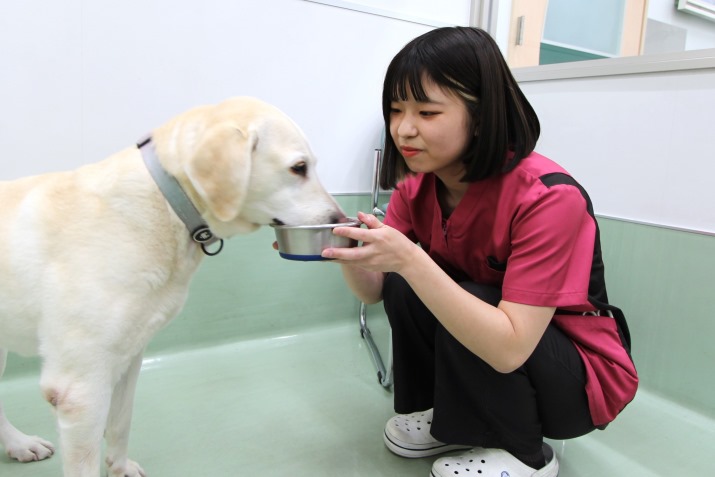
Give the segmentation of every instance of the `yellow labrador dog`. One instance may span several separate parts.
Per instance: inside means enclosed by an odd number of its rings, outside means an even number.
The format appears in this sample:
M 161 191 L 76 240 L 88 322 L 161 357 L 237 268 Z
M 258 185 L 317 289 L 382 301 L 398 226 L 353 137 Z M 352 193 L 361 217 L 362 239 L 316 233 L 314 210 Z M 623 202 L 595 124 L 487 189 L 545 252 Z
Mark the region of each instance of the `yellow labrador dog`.
M 321 185 L 315 173 L 315 159 L 301 130 L 281 111 L 255 99 L 243 97 L 190 110 L 152 132 L 151 137 L 96 164 L 72 171 L 30 177 L 0 184 L 0 375 L 9 350 L 25 355 L 38 354 L 43 358 L 40 383 L 43 396 L 56 410 L 65 477 L 98 477 L 102 439 L 106 438 L 106 463 L 110 477 L 136 477 L 146 475 L 140 466 L 126 456 L 135 387 L 144 349 L 152 336 L 179 312 L 185 301 L 191 278 L 205 254 L 216 253 L 224 238 L 253 231 L 262 225 L 336 223 L 344 218 L 343 212 Z M 0 442 L 9 456 L 20 461 L 42 460 L 53 455 L 54 445 L 40 438 L 26 435 L 11 425 L 0 408 Z

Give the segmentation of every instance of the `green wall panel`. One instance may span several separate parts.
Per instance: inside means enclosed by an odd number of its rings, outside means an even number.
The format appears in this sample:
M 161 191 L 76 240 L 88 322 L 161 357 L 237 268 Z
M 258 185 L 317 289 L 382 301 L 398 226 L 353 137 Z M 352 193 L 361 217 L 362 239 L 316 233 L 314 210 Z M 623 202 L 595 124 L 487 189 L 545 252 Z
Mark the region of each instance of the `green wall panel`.
M 715 417 L 715 373 L 713 369 L 715 362 L 715 305 L 715 236 L 599 218 L 610 302 L 623 308 L 628 320 L 633 342 L 632 354 L 641 379 L 641 386 Z

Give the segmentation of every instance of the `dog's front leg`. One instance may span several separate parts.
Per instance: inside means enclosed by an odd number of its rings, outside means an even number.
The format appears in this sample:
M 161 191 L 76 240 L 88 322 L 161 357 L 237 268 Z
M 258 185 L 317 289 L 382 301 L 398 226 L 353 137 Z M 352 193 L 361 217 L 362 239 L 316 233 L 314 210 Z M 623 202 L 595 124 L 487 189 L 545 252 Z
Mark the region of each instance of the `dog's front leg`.
M 2 405 L 0 402 L 0 445 L 4 447 L 5 451 L 8 456 L 21 462 L 29 462 L 42 460 L 51 457 L 55 450 L 53 444 L 37 436 L 29 436 L 23 433 L 13 426 L 7 419 L 4 414 Z
M 137 380 L 141 366 L 143 353 L 141 351 L 132 361 L 128 369 L 116 385 L 114 389 L 105 435 L 107 446 L 107 455 L 106 460 L 109 477 L 145 477 L 145 472 L 137 463 L 127 458 L 129 434 L 131 423 L 134 398 Z
M 49 442 L 39 437 L 26 435 L 13 426 L 6 418 L 3 409 L 2 403 L 0 403 L 0 444 L 4 449 L 8 456 L 21 462 L 39 461 L 50 457 L 54 452 L 54 446 Z M 0 348 L 0 377 L 4 372 L 7 354 L 6 350 Z
M 46 400 L 53 405 L 57 419 L 63 465 L 64 477 L 98 477 L 100 473 L 100 459 L 102 439 L 108 415 L 112 386 L 109 370 L 90 367 L 80 367 L 72 370 L 62 366 L 48 365 L 59 361 L 46 359 L 43 366 L 41 381 L 41 387 Z

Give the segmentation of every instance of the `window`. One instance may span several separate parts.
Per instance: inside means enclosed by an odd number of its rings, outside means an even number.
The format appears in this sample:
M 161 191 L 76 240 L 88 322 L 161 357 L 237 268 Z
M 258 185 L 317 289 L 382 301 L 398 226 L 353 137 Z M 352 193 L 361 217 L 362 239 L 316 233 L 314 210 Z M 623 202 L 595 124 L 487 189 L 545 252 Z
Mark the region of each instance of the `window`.
M 491 0 L 501 20 L 497 21 L 496 31 L 490 30 L 499 42 L 512 68 L 599 59 L 676 53 L 687 51 L 715 48 L 715 23 L 707 18 L 708 4 L 710 13 L 715 12 L 715 0 L 600 0 L 596 2 L 588 0 Z M 694 9 L 693 3 L 700 5 L 698 11 L 678 9 L 678 2 Z

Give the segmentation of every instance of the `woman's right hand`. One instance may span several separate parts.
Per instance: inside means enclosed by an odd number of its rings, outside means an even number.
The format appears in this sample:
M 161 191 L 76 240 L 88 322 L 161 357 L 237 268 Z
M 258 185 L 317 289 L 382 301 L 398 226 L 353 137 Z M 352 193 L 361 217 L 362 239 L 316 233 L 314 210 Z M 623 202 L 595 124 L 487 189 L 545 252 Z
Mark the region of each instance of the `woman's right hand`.
M 362 246 L 351 248 L 329 248 L 324 250 L 322 254 L 324 258 L 334 259 L 337 263 L 359 267 L 374 272 L 399 272 L 409 263 L 411 255 L 417 246 L 399 231 L 383 223 L 373 215 L 359 212 L 358 219 L 365 224 L 368 228 L 338 227 L 333 230 L 334 234 L 350 238 L 362 242 Z
M 376 303 L 382 299 L 382 289 L 385 273 L 390 272 L 399 272 L 405 268 L 405 263 L 409 262 L 410 251 L 415 249 L 421 250 L 399 231 L 381 223 L 374 215 L 358 212 L 358 219 L 365 224 L 368 228 L 341 227 L 335 228 L 333 233 L 362 242 L 362 246 L 351 248 L 332 248 L 324 250 L 322 256 L 342 265 L 342 271 L 346 282 L 356 296 L 366 304 Z

